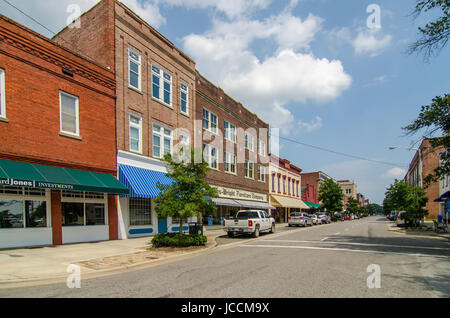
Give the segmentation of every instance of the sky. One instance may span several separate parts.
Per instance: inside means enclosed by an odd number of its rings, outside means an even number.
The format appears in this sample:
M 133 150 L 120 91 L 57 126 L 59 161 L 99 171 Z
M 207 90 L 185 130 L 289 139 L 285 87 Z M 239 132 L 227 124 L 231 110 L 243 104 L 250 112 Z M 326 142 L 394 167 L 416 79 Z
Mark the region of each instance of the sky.
M 375 203 L 382 204 L 386 188 L 397 178 L 403 178 L 415 152 L 403 149 L 389 150 L 389 146 L 418 147 L 421 135 L 406 136 L 402 128 L 417 118 L 422 105 L 429 105 L 433 97 L 449 93 L 450 47 L 445 48 L 438 56 L 426 63 L 421 55 L 407 55 L 406 50 L 418 37 L 418 28 L 433 17 L 432 12 L 415 20 L 412 16 L 416 0 L 202 0 L 121 0 L 130 8 L 196 61 L 198 70 L 207 78 L 275 128 L 280 128 L 279 155 L 301 168 L 304 172 L 323 171 L 337 180 L 354 180 L 358 186 L 358 191 Z M 94 5 L 98 0 L 6 0 L 39 22 L 42 26 L 10 6 L 4 0 L 0 0 L 0 13 L 50 38 L 66 25 L 70 19 Z M 334 151 L 329 153 L 303 144 Z

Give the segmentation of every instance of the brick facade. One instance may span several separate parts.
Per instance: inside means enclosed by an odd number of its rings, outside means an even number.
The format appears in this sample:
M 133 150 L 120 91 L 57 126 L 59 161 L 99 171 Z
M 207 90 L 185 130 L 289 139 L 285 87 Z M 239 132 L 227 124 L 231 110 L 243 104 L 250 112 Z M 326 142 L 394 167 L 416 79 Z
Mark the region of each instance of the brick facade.
M 269 125 L 260 119 L 241 104 L 237 102 L 223 92 L 224 91 L 210 82 L 198 73 L 196 90 L 197 88 L 196 100 L 197 110 L 195 113 L 195 118 L 198 122 L 196 136 L 203 136 L 202 140 L 196 141 L 196 147 L 201 147 L 200 141 L 204 144 L 214 144 L 218 149 L 218 169 L 208 172 L 207 178 L 208 184 L 264 194 L 268 194 L 269 185 L 268 175 L 265 178 L 265 182 L 258 181 L 257 168 L 258 165 L 264 166 L 268 174 L 269 161 L 268 150 L 269 145 L 268 140 Z M 203 109 L 206 109 L 218 116 L 218 131 L 220 136 L 210 134 L 202 129 Z M 236 174 L 226 173 L 224 167 L 224 151 L 232 152 L 237 158 L 237 169 Z M 222 139 L 225 121 L 226 121 L 237 127 L 237 143 Z M 255 163 L 254 179 L 245 178 L 244 161 L 249 159 Z M 254 151 L 250 151 L 244 147 L 244 130 L 247 130 L 254 135 Z M 258 138 L 265 142 L 266 147 L 265 151 L 266 157 L 262 157 L 258 155 Z

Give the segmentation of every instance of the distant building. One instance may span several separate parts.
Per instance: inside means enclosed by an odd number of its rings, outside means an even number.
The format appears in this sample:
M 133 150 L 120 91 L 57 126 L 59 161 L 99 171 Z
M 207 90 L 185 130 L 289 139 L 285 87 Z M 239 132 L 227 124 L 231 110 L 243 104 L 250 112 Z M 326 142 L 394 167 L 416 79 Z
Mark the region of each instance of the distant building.
M 339 180 L 338 183 L 342 190 L 344 194 L 344 210 L 346 210 L 347 209 L 348 201 L 350 197 L 354 199 L 359 200 L 358 198 L 357 185 L 354 181 L 346 180 Z
M 320 185 L 329 179 L 335 180 L 329 176 L 325 173 L 321 171 L 317 172 L 303 173 L 301 175 L 302 195 L 302 199 L 306 202 L 308 202 L 316 204 L 320 204 L 319 197 Z
M 433 150 L 429 139 L 424 139 L 420 145 L 411 162 L 407 173 L 404 180 L 411 186 L 418 186 L 423 188 L 429 200 L 425 208 L 429 214 L 428 216 L 432 218 L 436 218 L 440 211 L 440 203 L 433 201 L 440 196 L 440 181 L 432 182 L 428 187 L 424 188 L 424 178 L 430 174 L 432 174 L 439 165 L 440 159 L 440 153 L 446 150 L 442 147 Z

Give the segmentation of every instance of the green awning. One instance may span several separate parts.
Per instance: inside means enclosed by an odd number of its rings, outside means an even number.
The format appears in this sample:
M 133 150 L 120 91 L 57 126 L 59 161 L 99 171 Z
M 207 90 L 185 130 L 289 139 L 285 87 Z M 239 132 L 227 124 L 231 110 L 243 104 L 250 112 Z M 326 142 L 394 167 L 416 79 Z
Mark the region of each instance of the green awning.
M 316 209 L 321 207 L 321 205 L 319 204 L 308 202 L 305 201 L 305 204 L 309 206 L 310 208 L 314 208 Z
M 125 195 L 129 194 L 129 189 L 113 176 L 108 174 L 99 173 L 49 166 L 20 162 L 5 160 L 0 160 L 0 185 L 33 188 L 60 190 L 94 192 Z

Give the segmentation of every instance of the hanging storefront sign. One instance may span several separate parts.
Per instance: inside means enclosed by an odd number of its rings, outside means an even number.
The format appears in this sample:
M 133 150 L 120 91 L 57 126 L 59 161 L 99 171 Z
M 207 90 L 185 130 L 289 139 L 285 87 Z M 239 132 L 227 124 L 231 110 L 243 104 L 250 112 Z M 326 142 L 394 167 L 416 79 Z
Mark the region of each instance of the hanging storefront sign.
M 213 186 L 211 187 L 216 188 L 220 198 L 239 199 L 247 200 L 256 201 L 267 203 L 268 202 L 267 197 L 267 195 L 258 193 L 228 188 L 217 186 Z

